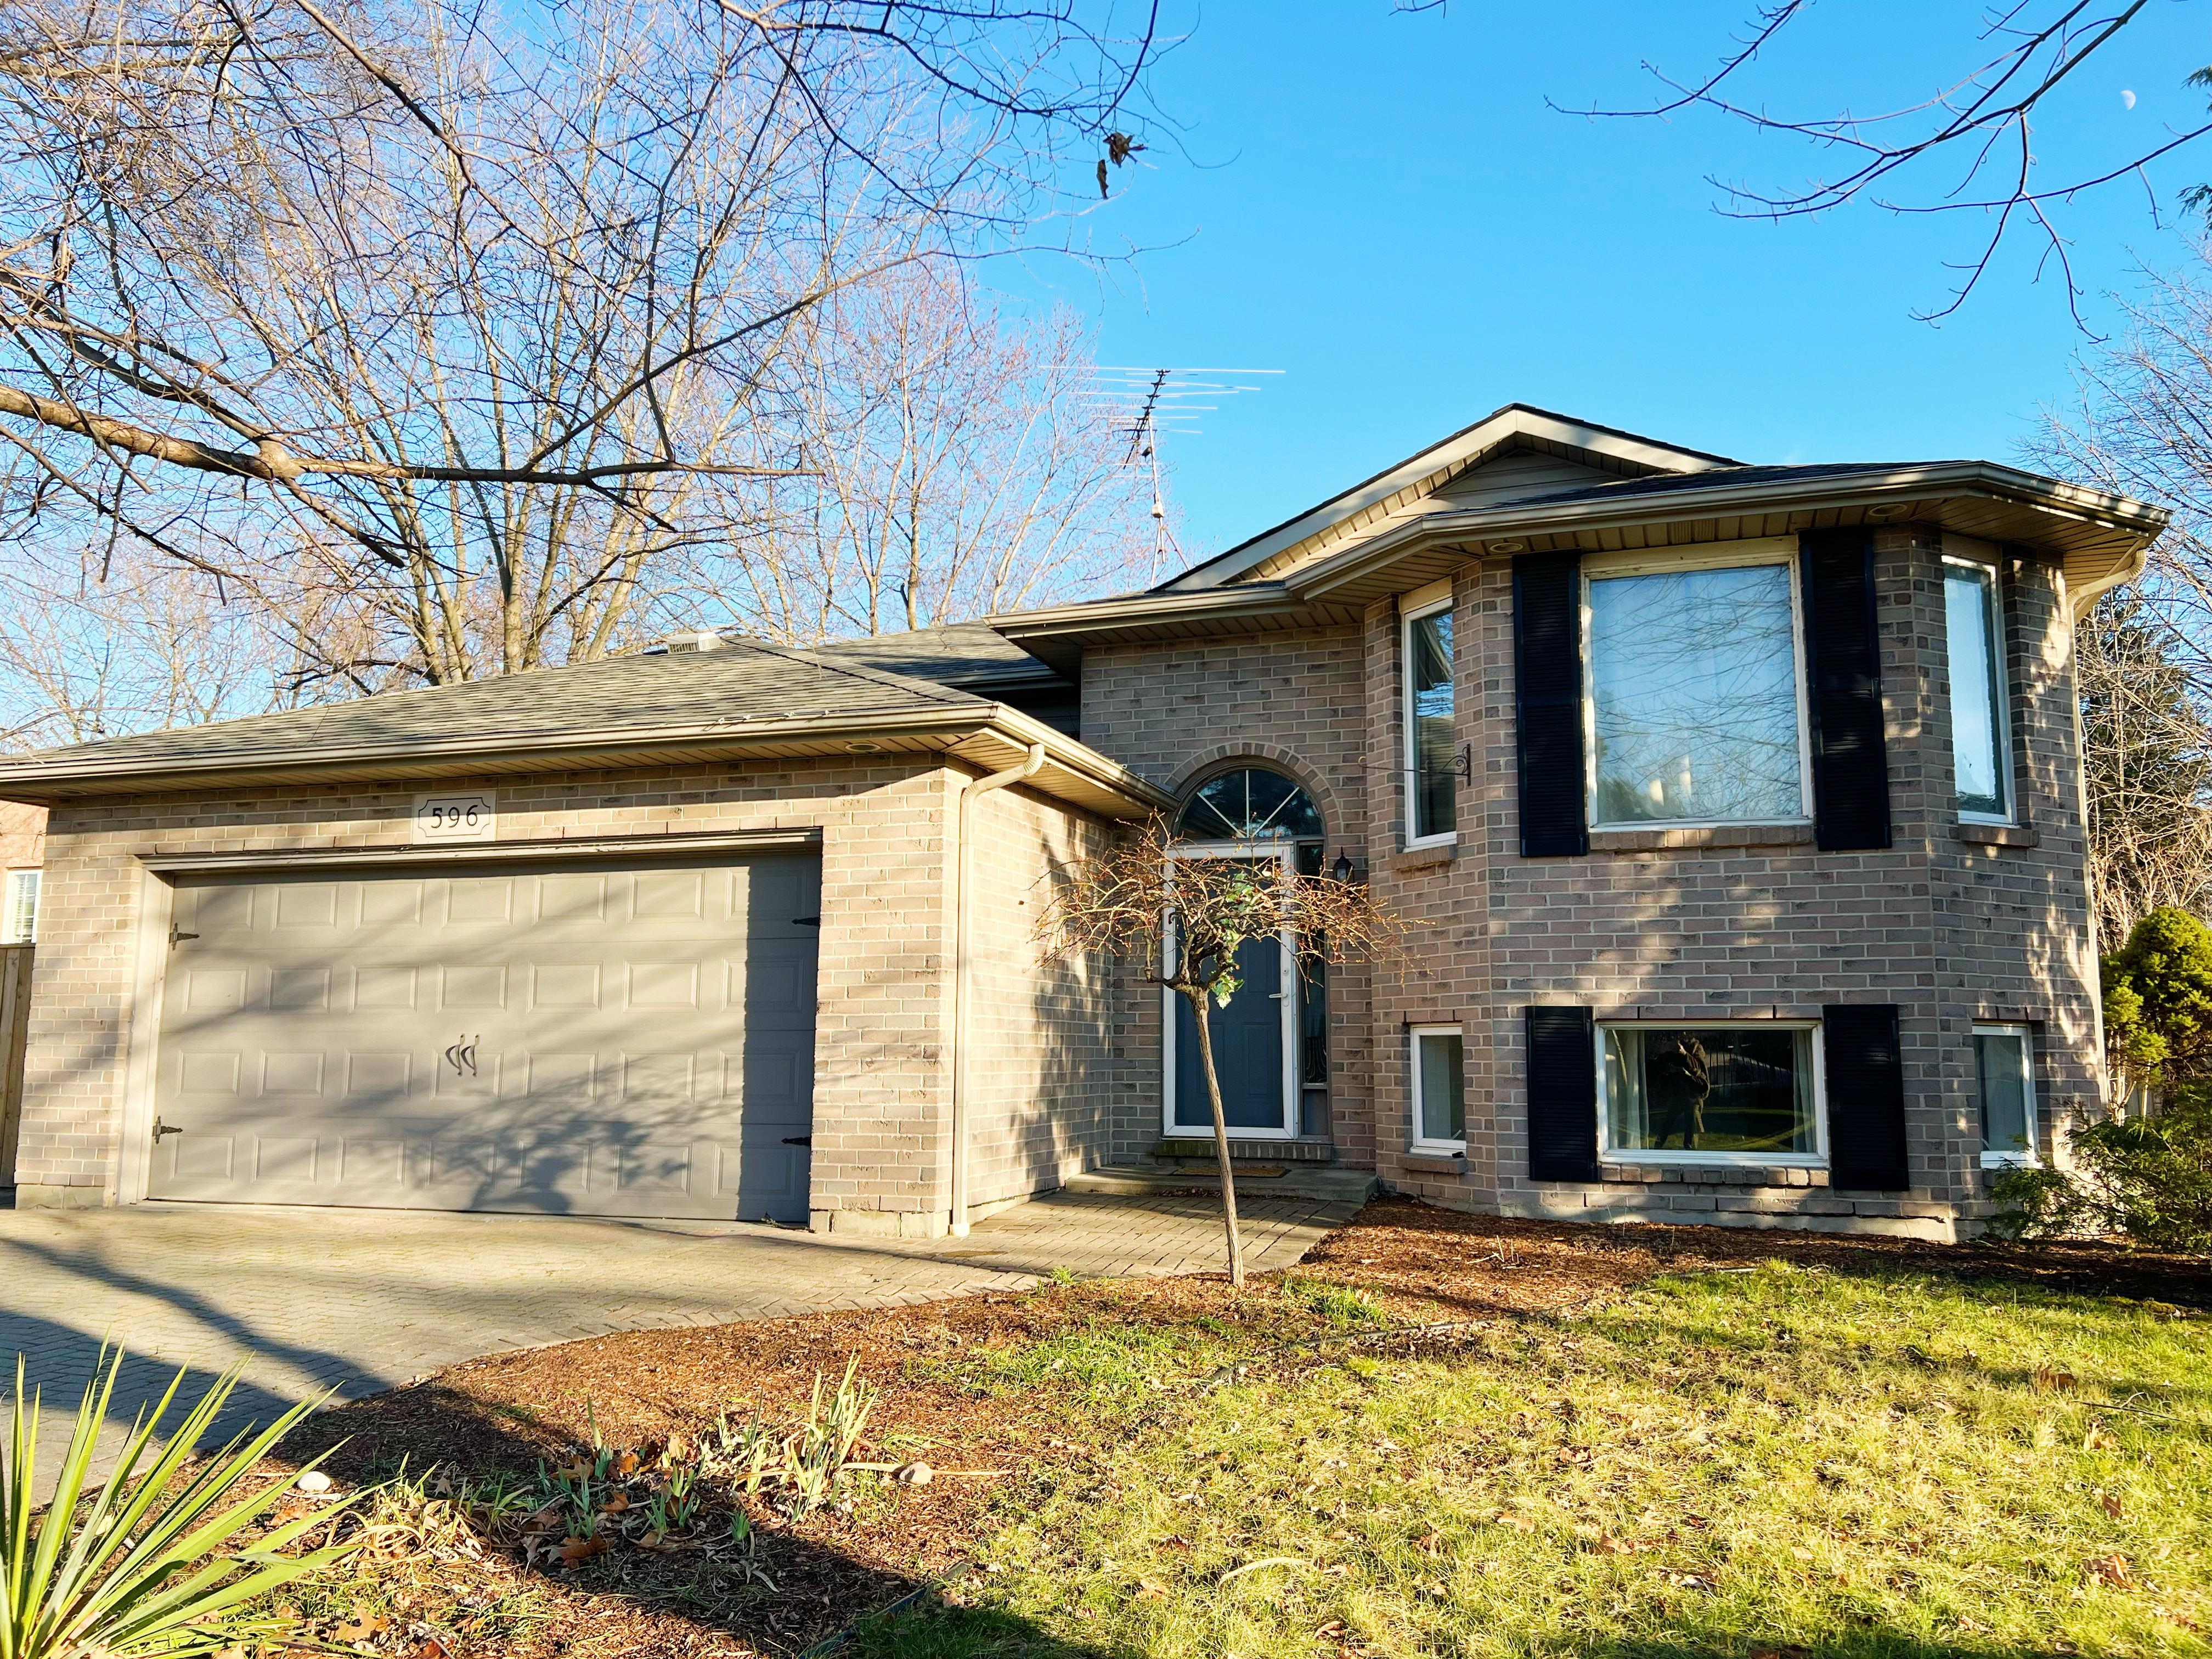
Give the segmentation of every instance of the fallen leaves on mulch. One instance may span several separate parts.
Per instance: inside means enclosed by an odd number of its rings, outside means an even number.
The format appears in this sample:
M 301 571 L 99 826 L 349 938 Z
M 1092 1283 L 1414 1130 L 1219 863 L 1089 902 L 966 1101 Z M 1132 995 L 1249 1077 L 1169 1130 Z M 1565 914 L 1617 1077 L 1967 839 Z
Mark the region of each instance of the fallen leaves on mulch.
M 403 1659 L 588 1659 L 641 1654 L 685 1659 L 793 1653 L 962 1563 L 994 1501 L 1021 1502 L 1100 1455 L 1093 1444 L 1114 1430 L 1094 1409 L 1049 1388 L 982 1393 L 964 1376 L 968 1360 L 994 1347 L 1036 1342 L 1102 1319 L 1245 1332 L 1255 1352 L 1304 1347 L 1327 1324 L 1273 1284 L 1239 1297 L 1219 1275 L 1048 1287 L 914 1307 L 623 1334 L 471 1360 L 411 1386 L 318 1414 L 283 1449 L 295 1463 L 338 1443 L 323 1466 L 343 1483 L 385 1475 L 403 1461 L 416 1474 L 455 1468 L 472 1480 L 568 1464 L 584 1446 L 648 1447 L 708 1433 L 720 1413 L 803 1414 L 817 1376 L 836 1379 L 851 1362 L 879 1394 L 859 1456 L 893 1471 L 926 1458 L 939 1474 L 927 1483 L 881 1480 L 849 1503 L 793 1521 L 758 1513 L 756 1559 L 775 1589 L 703 1579 L 697 1557 L 577 1538 L 557 1549 L 564 1564 L 543 1571 L 501 1550 L 416 1547 L 392 1596 L 395 1616 L 349 1644 Z M 1326 1238 L 1287 1276 L 1364 1290 L 1390 1323 L 1439 1325 L 1550 1315 L 1616 1296 L 1662 1272 L 1738 1270 L 1776 1256 L 1844 1273 L 1923 1272 L 2135 1298 L 2172 1314 L 2212 1308 L 2212 1263 L 2096 1246 L 2016 1249 L 1660 1225 L 1599 1227 L 1475 1217 L 1389 1198 Z M 2124 1562 L 2100 1559 L 2085 1571 L 2108 1585 L 2126 1577 Z M 1629 1548 L 1601 1534 L 1589 1547 L 1605 1553 Z M 1529 1524 L 1510 1510 L 1496 1524 Z

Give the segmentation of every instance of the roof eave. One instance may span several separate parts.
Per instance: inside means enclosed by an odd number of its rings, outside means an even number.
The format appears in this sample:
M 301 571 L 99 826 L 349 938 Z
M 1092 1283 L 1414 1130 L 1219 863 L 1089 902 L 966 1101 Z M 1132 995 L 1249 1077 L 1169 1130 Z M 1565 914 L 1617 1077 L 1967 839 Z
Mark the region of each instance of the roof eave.
M 1758 512 L 1790 514 L 1898 506 L 1976 497 L 2013 502 L 2057 520 L 2090 526 L 2125 539 L 2126 548 L 2116 560 L 2087 551 L 2078 562 L 2064 549 L 2069 588 L 2108 587 L 2141 570 L 2143 551 L 2171 518 L 2166 508 L 2052 481 L 1987 462 L 1960 465 L 1897 468 L 1887 472 L 1777 483 L 1729 485 L 1610 500 L 1528 504 L 1423 514 L 1347 550 L 1287 574 L 1285 586 L 1301 599 L 1363 603 L 1376 576 L 1418 552 L 1448 548 L 1467 557 L 1518 551 L 1514 544 L 1534 536 L 1559 537 L 1629 526 L 1666 526 Z
M 1165 809 L 1169 799 L 1123 767 L 1021 711 L 980 701 L 969 708 L 907 710 L 810 720 L 753 720 L 740 725 L 698 722 L 672 727 L 568 732 L 539 738 L 452 738 L 410 744 L 403 750 L 380 744 L 263 753 L 249 759 L 233 755 L 68 763 L 16 763 L 0 767 L 0 799 L 49 806 L 79 799 L 199 792 L 223 787 L 326 781 L 428 781 L 441 776 L 491 776 L 654 764 L 672 758 L 814 757 L 889 753 L 952 754 L 993 769 L 1019 759 L 1033 744 L 1047 747 L 1048 767 L 1033 786 L 1106 817 L 1138 820 Z

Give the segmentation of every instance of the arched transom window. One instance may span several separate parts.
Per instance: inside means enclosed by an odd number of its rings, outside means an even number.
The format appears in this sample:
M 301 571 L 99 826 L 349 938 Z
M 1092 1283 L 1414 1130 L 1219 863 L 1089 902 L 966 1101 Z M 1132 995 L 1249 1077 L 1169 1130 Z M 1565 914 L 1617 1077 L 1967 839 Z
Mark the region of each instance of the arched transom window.
M 1179 837 L 1202 841 L 1263 840 L 1320 842 L 1324 832 L 1320 815 L 1307 793 L 1283 774 L 1263 769 L 1244 769 L 1219 775 L 1200 787 L 1185 803 L 1175 826 Z

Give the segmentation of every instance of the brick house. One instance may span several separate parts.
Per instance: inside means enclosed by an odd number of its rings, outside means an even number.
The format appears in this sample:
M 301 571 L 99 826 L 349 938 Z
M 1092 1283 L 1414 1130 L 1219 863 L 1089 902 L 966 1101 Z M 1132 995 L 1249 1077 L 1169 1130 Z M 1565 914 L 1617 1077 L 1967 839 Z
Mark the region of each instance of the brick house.
M 744 1217 L 927 1236 L 1067 1181 L 1171 1179 L 1206 1125 L 1186 1016 L 1107 963 L 1042 960 L 1030 924 L 1053 864 L 1158 813 L 1198 856 L 1271 857 L 1351 873 L 1424 926 L 1416 966 L 1301 975 L 1283 945 L 1262 941 L 1215 1032 L 1239 1157 L 1273 1170 L 1334 1168 L 1467 1209 L 1956 1235 L 1983 1215 L 1990 1169 L 2057 1154 L 2058 1126 L 2100 1091 L 2100 1046 L 2070 653 L 2072 617 L 2139 567 L 2162 512 L 1985 462 L 1756 467 L 1516 405 L 1144 594 L 802 652 L 702 634 L 651 655 L 66 750 L 0 769 L 0 793 L 52 810 L 18 1201 L 57 1205 L 170 1198 Z

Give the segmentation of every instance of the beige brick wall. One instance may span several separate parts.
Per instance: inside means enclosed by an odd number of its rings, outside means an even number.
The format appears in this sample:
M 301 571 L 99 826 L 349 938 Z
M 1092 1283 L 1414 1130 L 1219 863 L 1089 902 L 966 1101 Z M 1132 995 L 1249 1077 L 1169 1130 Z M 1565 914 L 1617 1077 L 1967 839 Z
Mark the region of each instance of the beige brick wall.
M 1245 765 L 1268 766 L 1292 776 L 1315 800 L 1328 837 L 1327 860 L 1346 848 L 1358 859 L 1372 837 L 1367 815 L 1373 772 L 1394 763 L 1370 749 L 1365 675 L 1370 655 L 1357 629 L 1339 629 L 1180 644 L 1132 646 L 1091 652 L 1084 659 L 1082 731 L 1086 743 L 1179 797 L 1217 773 Z M 1325 1118 L 1341 1160 L 1357 1167 L 1373 1166 L 1375 1115 L 1368 1097 L 1371 1045 L 1366 974 L 1351 966 L 1333 974 L 1328 988 L 1329 1089 Z M 1162 999 L 1157 988 L 1129 988 L 1119 1042 L 1128 1056 L 1115 1086 L 1114 1159 L 1143 1158 L 1162 1138 L 1164 1088 L 1161 1063 Z
M 1037 936 L 1037 919 L 1050 898 L 1054 872 L 1103 848 L 1107 832 L 1100 823 L 1018 785 L 977 797 L 969 831 L 974 838 L 969 1009 L 968 1019 L 971 1206 L 985 1206 L 1059 1186 L 1066 1176 L 1109 1161 L 1111 1115 L 1119 1065 L 1115 1030 L 1125 990 L 1103 958 L 1051 959 Z
M 1952 795 L 1940 532 L 1902 528 L 1877 533 L 1877 578 L 1894 843 L 1886 853 L 1823 854 L 1808 845 L 1595 853 L 1583 859 L 1519 858 L 1510 560 L 1467 568 L 1454 583 L 1460 739 L 1470 747 L 1473 778 L 1461 791 L 1458 844 L 1448 854 L 1405 853 L 1395 602 L 1370 608 L 1361 639 L 1346 633 L 1101 651 L 1085 660 L 1085 738 L 1168 787 L 1182 788 L 1215 756 L 1249 751 L 1325 790 L 1330 836 L 1361 848 L 1377 896 L 1419 923 L 1417 968 L 1377 978 L 1371 1024 L 1340 1000 L 1331 1043 L 1340 1059 L 1335 1135 L 1353 1162 L 1370 1161 L 1393 1185 L 1460 1207 L 1584 1217 L 1700 1219 L 1948 1236 L 1987 1212 L 1970 1026 L 1978 1018 L 2029 1021 L 2038 1028 L 2039 1098 L 2045 1130 L 2096 1092 L 2094 967 L 2087 916 L 2069 629 L 2061 578 L 2051 565 L 2006 558 L 2017 793 L 2035 847 L 1972 845 L 1958 839 Z M 1522 1009 L 1534 1001 L 1586 1003 L 1605 1018 L 1817 1017 L 1823 1004 L 1845 998 L 1902 1005 L 1912 1191 L 1903 1196 L 1836 1196 L 1810 1177 L 1747 1174 L 1571 1186 L 1528 1182 L 1522 1101 Z M 1468 1127 L 1465 1163 L 1411 1158 L 1406 1024 L 1460 1023 L 1468 1035 Z M 1157 1063 L 1137 1060 L 1123 1144 L 1142 1143 L 1157 1121 Z M 1157 1024 L 1132 1036 L 1133 1053 L 1157 1055 Z
M 17 803 L 0 801 L 0 871 L 39 867 L 42 863 L 46 813 L 45 808 Z
M 872 764 L 805 761 L 453 781 L 497 789 L 502 841 L 819 829 L 823 845 L 823 921 L 818 980 L 813 1184 L 817 1224 L 941 1232 L 949 1203 L 944 1048 L 949 999 L 947 839 L 952 775 L 936 765 L 890 756 Z M 409 842 L 412 787 L 336 786 L 64 805 L 52 814 L 42 944 L 37 964 L 19 1178 L 25 1201 L 53 1205 L 114 1200 L 128 1024 L 137 973 L 142 855 L 397 846 Z

